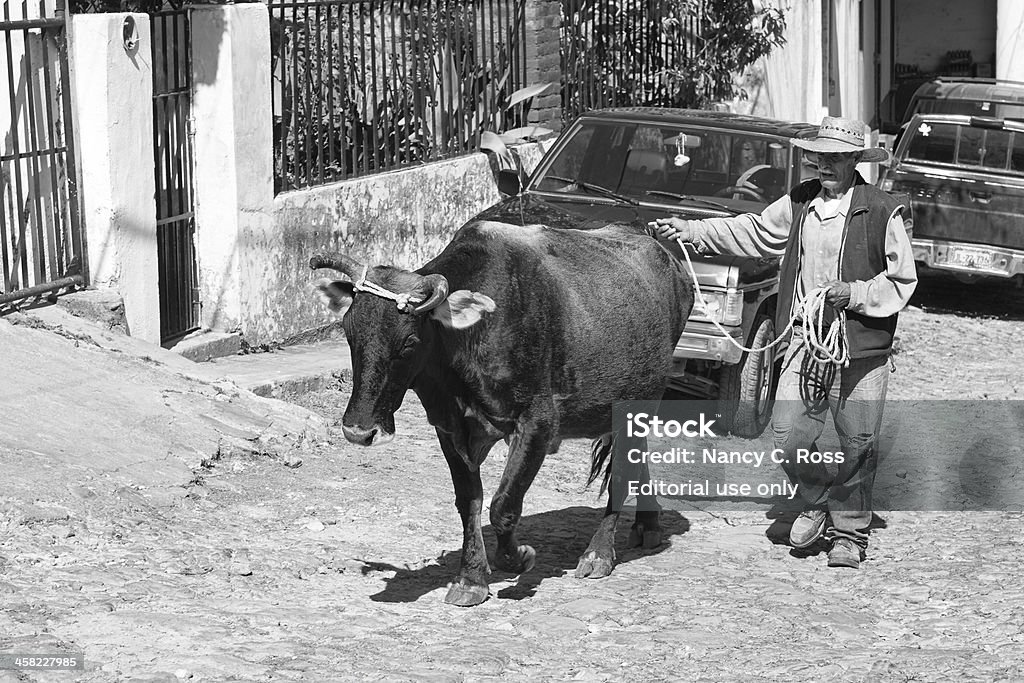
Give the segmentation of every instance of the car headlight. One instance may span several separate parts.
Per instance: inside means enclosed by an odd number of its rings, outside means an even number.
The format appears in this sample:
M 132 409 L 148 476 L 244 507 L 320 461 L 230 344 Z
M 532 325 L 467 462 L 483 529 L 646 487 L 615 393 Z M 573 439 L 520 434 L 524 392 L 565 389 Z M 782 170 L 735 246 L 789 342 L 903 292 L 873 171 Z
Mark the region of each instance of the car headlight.
M 725 291 L 702 291 L 706 305 L 703 309 L 699 301 L 695 301 L 691 318 L 713 320 L 721 324 L 730 325 L 737 325 L 742 322 L 743 292 L 733 289 Z

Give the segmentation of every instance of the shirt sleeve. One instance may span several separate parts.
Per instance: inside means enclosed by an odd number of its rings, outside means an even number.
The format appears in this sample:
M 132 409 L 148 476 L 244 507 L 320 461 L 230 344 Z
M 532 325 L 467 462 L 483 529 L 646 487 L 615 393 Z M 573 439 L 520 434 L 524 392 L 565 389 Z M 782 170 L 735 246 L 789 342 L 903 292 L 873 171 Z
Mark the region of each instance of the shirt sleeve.
M 698 251 L 712 251 L 719 253 L 755 257 L 782 256 L 785 250 L 792 224 L 792 203 L 788 195 L 784 195 L 764 209 L 761 214 L 748 213 L 728 218 L 711 218 L 690 222 L 696 231 L 694 241 Z
M 886 317 L 896 314 L 907 305 L 917 286 L 917 275 L 910 241 L 905 230 L 901 213 L 897 211 L 890 217 L 886 231 L 886 269 L 870 280 L 851 282 L 851 292 L 849 310 L 870 317 Z

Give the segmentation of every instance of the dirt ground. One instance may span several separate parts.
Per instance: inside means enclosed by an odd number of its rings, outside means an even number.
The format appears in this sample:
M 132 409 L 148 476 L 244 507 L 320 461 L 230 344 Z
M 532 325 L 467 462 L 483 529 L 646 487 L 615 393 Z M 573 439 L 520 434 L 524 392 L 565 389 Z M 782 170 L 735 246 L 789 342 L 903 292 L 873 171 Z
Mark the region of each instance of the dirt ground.
M 604 507 L 593 489 L 584 490 L 589 443 L 569 442 L 545 464 L 527 497 L 521 538 L 538 550 L 538 565 L 522 577 L 494 576 L 490 600 L 470 610 L 443 605 L 444 592 L 458 565 L 461 536 L 447 469 L 418 402 L 412 394 L 397 417 L 398 436 L 384 448 L 361 449 L 346 443 L 339 430 L 293 459 L 230 456 L 201 467 L 186 490 L 98 495 L 88 482 L 68 483 L 66 501 L 29 504 L 0 497 L 0 650 L 27 653 L 84 652 L 88 664 L 83 672 L 0 672 L 0 681 L 297 681 L 301 680 L 474 681 L 708 681 L 731 680 L 979 681 L 1024 679 L 1024 583 L 1018 551 L 1024 555 L 1021 512 L 883 512 L 860 571 L 828 569 L 824 553 L 799 554 L 777 541 L 776 524 L 761 512 L 665 512 L 666 544 L 652 551 L 624 550 L 628 524 L 620 525 L 618 565 L 610 578 L 578 581 L 571 574 Z M 889 399 L 1019 399 L 1024 363 L 1024 295 L 1020 291 L 939 283 L 923 288 L 903 317 Z M 348 397 L 347 385 L 295 399 L 338 422 Z M 497 447 L 484 467 L 485 492 L 492 493 L 505 458 Z

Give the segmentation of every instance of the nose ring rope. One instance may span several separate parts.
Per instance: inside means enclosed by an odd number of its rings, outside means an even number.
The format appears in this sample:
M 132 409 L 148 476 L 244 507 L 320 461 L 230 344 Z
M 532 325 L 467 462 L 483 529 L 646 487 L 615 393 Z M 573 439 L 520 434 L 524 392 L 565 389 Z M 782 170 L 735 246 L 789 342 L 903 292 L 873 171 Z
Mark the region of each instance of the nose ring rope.
M 759 348 L 748 348 L 738 343 L 719 322 L 708 314 L 708 319 L 729 342 L 744 352 L 759 352 L 767 350 L 780 343 L 794 326 L 797 319 L 801 320 L 803 335 L 803 344 L 810 353 L 813 359 L 822 364 L 829 363 L 847 368 L 849 361 L 849 352 L 846 334 L 846 311 L 840 308 L 826 332 L 824 328 L 825 298 L 828 290 L 817 286 L 799 301 L 785 328 L 771 343 Z M 682 251 L 693 282 L 694 290 L 699 303 L 707 313 L 708 308 L 684 241 L 681 237 L 676 239 Z

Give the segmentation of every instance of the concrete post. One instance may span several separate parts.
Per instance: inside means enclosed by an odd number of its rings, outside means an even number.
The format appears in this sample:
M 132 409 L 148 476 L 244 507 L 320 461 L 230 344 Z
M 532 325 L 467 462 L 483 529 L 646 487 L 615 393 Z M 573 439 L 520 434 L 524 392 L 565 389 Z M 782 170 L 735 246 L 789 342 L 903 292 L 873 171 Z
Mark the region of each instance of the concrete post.
M 527 86 L 549 83 L 554 84 L 545 93 L 533 99 L 528 117 L 529 123 L 550 128 L 557 131 L 561 129 L 561 71 L 560 48 L 561 0 L 528 0 L 525 11 Z
M 86 237 L 91 284 L 116 290 L 124 300 L 126 317 L 131 335 L 153 343 L 161 342 L 154 168 L 150 20 L 146 14 L 70 14 L 69 55 L 83 225 Z M 134 21 L 138 41 L 133 45 L 124 43 L 125 21 Z
M 269 20 L 267 6 L 259 3 L 219 6 L 195 6 L 192 16 L 192 38 L 196 237 L 203 327 L 218 331 L 243 330 L 249 296 L 246 290 L 261 279 L 258 263 L 251 258 L 253 236 L 269 231 L 273 202 L 273 160 Z
M 1011 80 L 1024 81 L 1024 3 L 1019 0 L 998 0 L 997 8 L 996 57 L 995 69 L 997 78 Z

